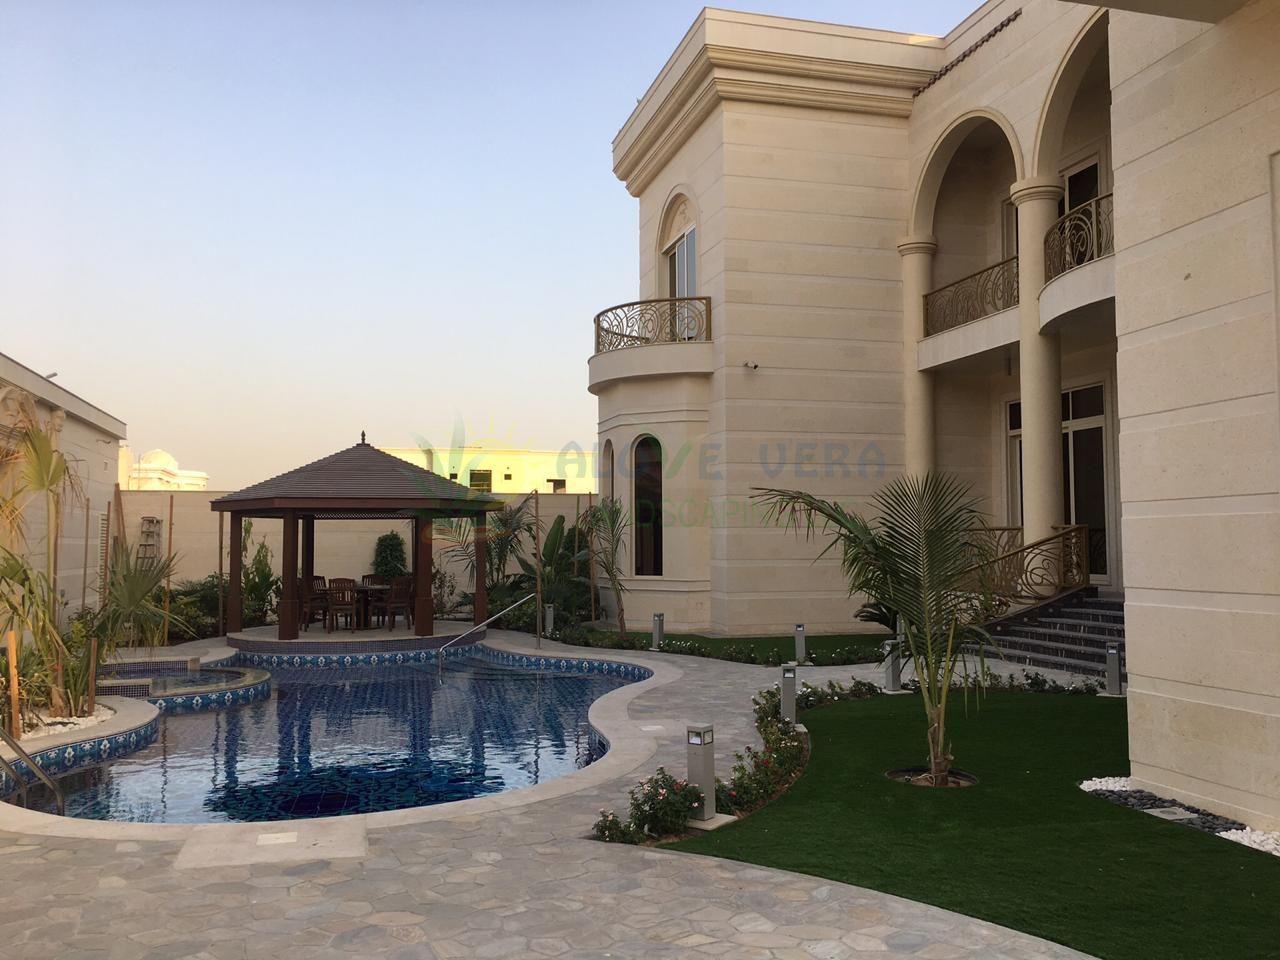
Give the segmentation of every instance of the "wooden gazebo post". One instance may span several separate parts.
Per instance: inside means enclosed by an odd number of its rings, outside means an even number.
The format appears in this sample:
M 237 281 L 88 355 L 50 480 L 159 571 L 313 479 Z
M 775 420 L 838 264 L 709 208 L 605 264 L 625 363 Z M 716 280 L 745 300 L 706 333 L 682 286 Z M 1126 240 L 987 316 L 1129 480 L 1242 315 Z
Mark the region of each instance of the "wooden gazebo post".
M 301 551 L 302 577 L 304 590 L 310 591 L 312 579 L 314 575 L 315 535 L 315 515 L 302 515 L 301 520 L 302 544 Z
M 283 514 L 281 573 L 282 583 L 282 595 L 278 610 L 278 639 L 283 640 L 294 640 L 298 638 L 298 516 L 296 510 L 285 510 Z
M 482 510 L 476 514 L 473 526 L 475 565 L 474 616 L 472 621 L 477 625 L 488 619 L 487 574 L 487 514 Z
M 433 518 L 423 516 L 414 518 L 414 568 L 415 582 L 414 633 L 419 636 L 431 636 L 434 631 L 434 608 L 432 588 L 433 570 Z
M 243 514 L 231 511 L 229 530 L 229 570 L 228 595 L 226 617 L 226 626 L 227 634 L 242 631 L 243 609 Z

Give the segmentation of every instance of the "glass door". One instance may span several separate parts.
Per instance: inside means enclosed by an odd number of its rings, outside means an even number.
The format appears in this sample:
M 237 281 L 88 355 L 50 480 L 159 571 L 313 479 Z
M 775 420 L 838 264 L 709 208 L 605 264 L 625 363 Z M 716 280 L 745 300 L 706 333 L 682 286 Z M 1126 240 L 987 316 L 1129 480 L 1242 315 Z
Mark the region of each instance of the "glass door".
M 1066 524 L 1085 524 L 1088 528 L 1090 573 L 1095 582 L 1110 583 L 1107 439 L 1104 387 L 1100 384 L 1065 391 L 1062 395 L 1062 463 L 1063 517 Z M 1023 520 L 1023 488 L 1020 402 L 1008 404 L 1010 523 L 1021 527 Z

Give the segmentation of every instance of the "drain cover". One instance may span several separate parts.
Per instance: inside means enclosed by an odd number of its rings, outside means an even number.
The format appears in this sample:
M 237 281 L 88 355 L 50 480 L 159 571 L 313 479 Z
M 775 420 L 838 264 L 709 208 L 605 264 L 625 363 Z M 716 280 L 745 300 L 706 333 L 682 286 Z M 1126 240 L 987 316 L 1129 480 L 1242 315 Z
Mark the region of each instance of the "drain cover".
M 1195 819 L 1198 815 L 1189 811 L 1177 806 L 1168 806 L 1166 807 L 1148 808 L 1143 811 L 1165 820 L 1176 821 Z

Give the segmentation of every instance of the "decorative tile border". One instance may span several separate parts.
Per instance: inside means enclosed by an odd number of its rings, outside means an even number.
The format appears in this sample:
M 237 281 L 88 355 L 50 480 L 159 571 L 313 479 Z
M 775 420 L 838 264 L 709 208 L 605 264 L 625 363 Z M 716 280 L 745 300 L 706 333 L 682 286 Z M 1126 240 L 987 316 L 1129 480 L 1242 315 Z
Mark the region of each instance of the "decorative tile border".
M 577 673 L 595 674 L 619 678 L 632 682 L 648 679 L 654 672 L 646 667 L 614 661 L 508 653 L 481 645 L 479 652 L 483 658 L 501 665 L 542 672 Z
M 443 652 L 437 649 L 421 649 L 396 652 L 335 653 L 298 653 L 290 654 L 249 652 L 242 650 L 235 659 L 235 663 L 244 665 L 269 668 L 274 667 L 308 668 L 339 668 L 355 666 L 379 666 L 412 663 L 423 663 L 436 662 Z M 445 659 L 475 655 L 478 641 L 455 645 L 443 651 Z
M 464 629 L 456 633 L 436 635 L 428 637 L 379 637 L 368 630 L 348 639 L 341 633 L 316 637 L 301 636 L 296 640 L 285 641 L 260 637 L 250 637 L 242 635 L 230 635 L 226 641 L 229 646 L 245 654 L 296 656 L 323 656 L 330 659 L 335 656 L 404 653 L 426 651 L 442 648 L 464 634 Z M 486 634 L 483 629 L 470 635 L 478 641 Z
M 157 738 L 159 716 L 154 716 L 140 726 L 120 733 L 92 738 L 47 749 L 33 754 L 32 759 L 43 770 L 55 777 L 83 767 L 95 765 L 111 759 L 131 753 L 149 745 Z M 18 788 L 6 771 L 0 771 L 0 798 L 15 792 Z M 31 781 L 36 777 L 24 760 L 16 759 L 11 762 L 17 774 Z
M 148 697 L 148 701 L 157 706 L 161 713 L 170 715 L 201 712 L 246 704 L 268 699 L 271 693 L 271 682 L 269 676 L 259 681 L 235 688 L 156 697 Z
M 187 658 L 147 659 L 113 661 L 104 665 L 104 672 L 109 671 L 109 676 L 100 678 L 100 680 L 144 678 L 185 674 L 190 668 L 190 661 L 196 658 L 186 657 Z

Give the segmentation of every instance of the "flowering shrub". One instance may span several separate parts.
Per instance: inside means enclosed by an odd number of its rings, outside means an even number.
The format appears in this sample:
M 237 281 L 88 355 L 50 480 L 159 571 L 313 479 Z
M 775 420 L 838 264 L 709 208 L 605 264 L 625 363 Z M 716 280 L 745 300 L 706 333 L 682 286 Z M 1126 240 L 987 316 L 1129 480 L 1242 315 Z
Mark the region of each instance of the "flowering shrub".
M 683 833 L 687 821 L 703 799 L 702 791 L 696 786 L 672 776 L 662 766 L 653 775 L 637 783 L 636 787 L 629 791 L 630 815 L 627 821 L 621 821 L 613 811 L 603 810 L 593 829 L 593 836 L 607 842 L 637 843 L 648 837 L 658 838 Z
M 981 690 L 1023 690 L 1036 693 L 1094 696 L 1099 694 L 1102 688 L 1099 682 L 1091 679 L 1073 679 L 1065 685 L 1039 672 L 1023 671 L 1021 678 L 1012 673 L 1002 676 L 987 668 L 981 675 L 978 685 Z M 903 681 L 903 690 L 915 691 L 919 689 L 918 681 L 912 680 Z M 963 682 L 960 678 L 953 682 L 953 686 L 959 688 Z
M 881 694 L 881 688 L 874 683 L 854 678 L 848 686 L 834 681 L 829 681 L 825 687 L 817 687 L 802 681 L 797 692 L 796 702 L 798 711 L 845 700 L 870 698 Z M 776 685 L 758 693 L 753 699 L 756 724 L 759 730 L 764 721 L 781 719 L 780 689 Z
M 717 784 L 717 806 L 723 796 L 726 812 L 742 812 L 763 805 L 784 789 L 800 773 L 805 757 L 805 745 L 792 724 L 779 718 L 767 718 L 757 724 L 764 745 L 759 751 L 749 746 L 742 752 L 736 753 L 732 775 L 723 792 Z
M 600 817 L 593 827 L 593 836 L 598 840 L 606 842 L 634 844 L 641 842 L 642 835 L 633 829 L 630 823 L 619 819 L 613 811 L 601 809 Z

